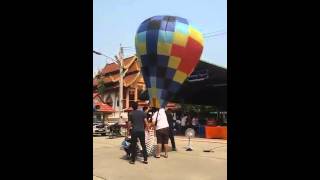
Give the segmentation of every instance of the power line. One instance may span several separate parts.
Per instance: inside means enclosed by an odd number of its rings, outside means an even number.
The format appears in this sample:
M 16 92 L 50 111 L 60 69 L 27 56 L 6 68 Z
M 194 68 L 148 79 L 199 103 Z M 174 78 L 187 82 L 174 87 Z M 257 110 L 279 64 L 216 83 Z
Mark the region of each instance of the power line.
M 124 49 L 127 51 L 137 51 L 134 49 Z
M 221 32 L 226 30 L 222 29 L 220 30 L 219 30 L 207 33 L 203 33 L 204 36 L 211 35 L 211 34 Z
M 114 61 L 114 59 L 109 56 L 108 56 L 103 53 L 93 50 L 93 53 L 98 55 L 103 56 L 110 59 Z
M 108 56 L 103 53 L 93 50 L 93 53 L 101 56 L 106 57 L 106 60 L 110 59 L 112 62 L 113 63 L 105 63 L 108 64 L 117 63 L 117 61 L 109 56 Z
M 221 32 L 223 33 L 219 33 L 210 35 L 204 36 L 204 38 L 207 38 L 219 36 L 226 34 L 228 32 Z
M 126 49 L 133 49 L 133 47 L 131 46 L 127 47 L 123 47 L 124 51 Z

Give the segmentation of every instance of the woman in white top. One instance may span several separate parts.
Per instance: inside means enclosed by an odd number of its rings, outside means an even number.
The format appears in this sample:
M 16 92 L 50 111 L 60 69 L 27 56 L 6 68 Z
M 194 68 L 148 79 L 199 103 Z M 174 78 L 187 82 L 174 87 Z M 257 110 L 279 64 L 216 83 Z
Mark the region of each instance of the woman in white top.
M 166 113 L 164 108 L 160 108 L 159 110 L 155 112 L 152 118 L 152 121 L 156 128 L 157 146 L 156 158 L 160 158 L 160 154 L 162 145 L 164 145 L 165 154 L 164 157 L 167 158 L 168 156 L 168 148 L 169 130 L 169 125 L 167 119 Z
M 153 154 L 155 149 L 154 145 L 156 145 L 155 138 L 155 128 L 152 124 L 151 112 L 147 112 L 148 114 L 148 121 L 147 119 L 148 123 L 148 124 L 145 129 L 145 139 L 147 150 L 148 155 L 152 155 Z

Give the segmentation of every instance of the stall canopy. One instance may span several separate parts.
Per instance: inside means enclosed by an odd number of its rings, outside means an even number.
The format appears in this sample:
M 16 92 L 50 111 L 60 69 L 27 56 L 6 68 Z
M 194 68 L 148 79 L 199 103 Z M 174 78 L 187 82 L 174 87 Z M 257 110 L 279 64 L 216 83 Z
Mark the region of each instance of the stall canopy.
M 220 110 L 227 110 L 227 69 L 201 60 L 197 66 L 194 71 L 184 83 L 179 92 L 175 96 L 171 102 L 191 104 L 204 105 L 209 105 L 217 107 Z M 148 99 L 148 94 L 146 91 L 141 94 L 140 99 L 144 100 Z

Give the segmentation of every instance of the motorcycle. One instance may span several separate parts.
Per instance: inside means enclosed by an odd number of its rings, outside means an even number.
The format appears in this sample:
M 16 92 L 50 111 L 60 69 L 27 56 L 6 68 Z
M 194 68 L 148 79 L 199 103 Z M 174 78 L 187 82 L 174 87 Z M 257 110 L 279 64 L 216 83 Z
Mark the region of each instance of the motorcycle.
M 121 132 L 120 129 L 121 131 L 121 126 L 117 123 L 113 124 L 107 124 L 106 127 L 106 131 L 110 139 L 114 138 L 115 137 L 119 137 L 121 136 Z

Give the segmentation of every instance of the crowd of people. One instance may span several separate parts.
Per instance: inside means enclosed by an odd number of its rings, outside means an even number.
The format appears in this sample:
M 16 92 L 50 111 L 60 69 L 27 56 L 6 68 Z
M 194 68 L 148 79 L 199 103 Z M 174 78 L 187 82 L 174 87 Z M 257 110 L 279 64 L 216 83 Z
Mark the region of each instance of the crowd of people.
M 132 105 L 133 111 L 129 113 L 128 119 L 128 123 L 129 133 L 131 137 L 130 149 L 128 150 L 130 155 L 129 159 L 131 164 L 135 163 L 137 152 L 136 150 L 137 144 L 139 141 L 142 149 L 143 159 L 144 157 L 143 163 L 148 164 L 148 156 L 152 155 L 155 150 L 155 158 L 160 158 L 161 157 L 160 153 L 164 150 L 163 158 L 168 158 L 168 142 L 170 137 L 173 152 L 176 151 L 173 128 L 173 118 L 172 113 L 169 109 L 159 108 L 161 109 L 153 108 L 144 108 L 143 111 L 137 109 L 138 107 L 137 102 L 133 102 Z M 154 144 L 156 140 L 156 150 Z
M 130 143 L 130 147 L 127 151 L 127 154 L 130 154 L 129 158 L 131 164 L 134 164 L 136 159 L 137 153 L 136 148 L 139 142 L 141 151 L 144 159 L 143 163 L 148 164 L 148 156 L 155 155 L 156 159 L 161 157 L 160 153 L 164 152 L 163 157 L 168 158 L 168 143 L 170 138 L 172 150 L 175 151 L 177 150 L 175 144 L 174 135 L 179 134 L 184 135 L 186 129 L 190 128 L 194 129 L 197 134 L 199 131 L 199 125 L 211 125 L 211 120 L 215 124 L 219 125 L 224 122 L 218 123 L 220 122 L 213 118 L 207 118 L 199 117 L 198 113 L 179 112 L 173 113 L 170 109 L 159 108 L 161 109 L 145 107 L 139 111 L 137 102 L 133 102 L 132 105 L 133 111 L 130 112 L 128 116 L 128 131 L 131 136 Z
M 189 128 L 193 128 L 193 129 L 197 130 L 199 123 L 199 119 L 197 115 L 198 114 L 184 113 L 184 114 L 178 115 L 176 115 L 175 120 L 174 119 L 175 123 L 174 129 L 175 129 L 177 134 L 184 134 L 185 130 Z
M 217 117 L 217 115 L 210 115 L 206 114 L 201 116 L 197 113 L 195 112 L 177 112 L 179 113 L 175 113 L 175 115 L 173 119 L 174 124 L 173 129 L 174 129 L 176 134 L 184 135 L 186 129 L 191 128 L 195 130 L 197 134 L 199 132 L 199 128 L 200 126 L 209 125 L 219 125 L 221 126 L 226 125 L 226 116 L 222 117 Z

